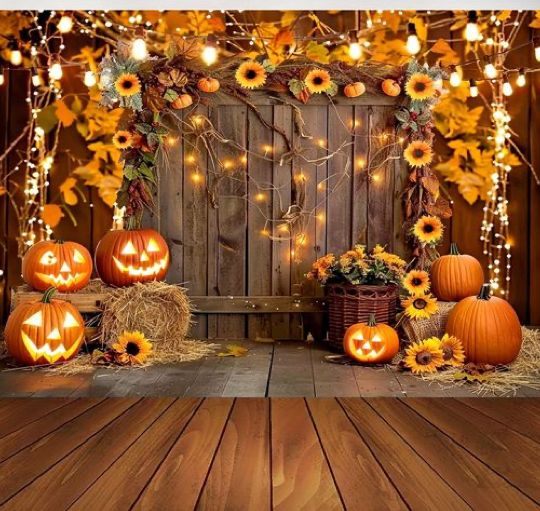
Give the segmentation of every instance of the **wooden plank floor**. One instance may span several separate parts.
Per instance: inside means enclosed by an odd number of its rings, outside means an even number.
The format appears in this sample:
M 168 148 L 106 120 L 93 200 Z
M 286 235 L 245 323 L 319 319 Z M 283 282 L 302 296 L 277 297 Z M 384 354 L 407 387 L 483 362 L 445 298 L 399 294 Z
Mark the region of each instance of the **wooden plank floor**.
M 197 397 L 468 397 L 473 395 L 471 386 L 454 387 L 450 388 L 428 383 L 407 373 L 402 373 L 383 367 L 344 366 L 326 362 L 323 357 L 330 353 L 324 346 L 293 342 L 221 341 L 225 345 L 231 343 L 243 345 L 249 349 L 247 356 L 238 358 L 210 356 L 201 360 L 174 365 L 149 367 L 145 369 L 115 369 L 99 368 L 90 373 L 73 375 L 57 374 L 42 370 L 12 369 L 0 371 L 0 397 L 140 397 L 144 396 Z M 540 391 L 523 386 L 516 394 L 521 397 L 531 397 L 540 396 Z
M 540 508 L 540 472 L 537 465 L 540 454 L 540 401 L 531 398 L 517 399 L 335 398 L 92 398 L 0 399 L 0 509 L 11 510 L 177 510 L 319 510 L 464 509 L 531 510 Z

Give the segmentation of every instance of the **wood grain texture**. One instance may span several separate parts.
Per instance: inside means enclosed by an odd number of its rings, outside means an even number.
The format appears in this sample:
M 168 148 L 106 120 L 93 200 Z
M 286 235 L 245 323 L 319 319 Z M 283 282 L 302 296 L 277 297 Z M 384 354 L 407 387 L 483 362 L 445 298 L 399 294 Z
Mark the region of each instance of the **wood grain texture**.
M 213 462 L 197 506 L 201 510 L 255 509 L 262 511 L 271 509 L 269 411 L 269 401 L 262 399 L 244 399 L 236 401 L 221 442 Z

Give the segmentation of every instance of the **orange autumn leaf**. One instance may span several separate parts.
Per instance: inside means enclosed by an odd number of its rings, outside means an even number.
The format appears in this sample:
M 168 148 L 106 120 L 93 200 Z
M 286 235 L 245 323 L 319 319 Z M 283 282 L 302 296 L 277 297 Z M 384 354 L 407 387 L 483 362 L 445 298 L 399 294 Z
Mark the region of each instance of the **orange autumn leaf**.
M 76 119 L 76 115 L 71 111 L 62 99 L 60 99 L 55 101 L 56 111 L 56 115 L 59 120 L 63 126 L 63 127 L 67 127 L 71 126 Z
M 0 196 L 2 196 L 6 194 L 7 192 L 7 190 L 5 186 L 0 186 Z
M 60 206 L 56 204 L 48 204 L 44 206 L 40 216 L 44 223 L 48 225 L 52 228 L 56 227 L 59 223 L 61 219 L 64 215 Z
M 73 190 L 77 183 L 76 179 L 72 177 L 68 177 L 59 187 L 60 192 L 63 194 L 64 201 L 69 205 L 76 205 L 78 201 L 78 196 Z

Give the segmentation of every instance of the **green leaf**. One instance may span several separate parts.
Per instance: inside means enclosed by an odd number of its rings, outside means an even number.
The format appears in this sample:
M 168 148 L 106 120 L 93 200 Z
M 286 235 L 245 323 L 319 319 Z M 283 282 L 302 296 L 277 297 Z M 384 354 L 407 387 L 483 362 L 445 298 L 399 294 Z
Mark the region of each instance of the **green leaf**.
M 264 59 L 266 60 L 263 60 L 262 64 L 267 73 L 272 73 L 274 72 L 276 68 L 274 64 L 268 59 Z
M 152 147 L 153 147 L 159 144 L 160 142 L 160 138 L 157 134 L 152 132 L 147 135 L 147 141 L 149 146 Z
M 136 167 L 132 166 L 126 166 L 123 172 L 125 177 L 130 181 L 136 179 L 139 175 L 138 169 Z
M 305 86 L 304 82 L 301 80 L 295 79 L 291 79 L 288 83 L 289 89 L 295 96 L 301 93 L 303 90 Z
M 402 109 L 395 112 L 395 116 L 398 121 L 402 123 L 408 123 L 410 120 L 410 114 L 406 109 Z
M 156 183 L 155 176 L 153 170 L 144 163 L 139 167 L 139 173 L 154 184 Z
M 46 134 L 50 132 L 58 123 L 58 119 L 56 115 L 56 105 L 52 104 L 40 110 L 40 112 L 37 115 L 37 122 L 38 126 L 42 128 Z
M 166 101 L 171 102 L 172 102 L 178 98 L 178 94 L 175 90 L 171 89 L 167 89 L 163 97 Z
M 337 94 L 338 90 L 338 86 L 333 80 L 327 90 L 324 92 L 329 96 L 334 96 Z
M 151 132 L 152 131 L 152 127 L 150 124 L 144 123 L 139 123 L 135 125 L 136 130 L 142 134 L 147 134 Z

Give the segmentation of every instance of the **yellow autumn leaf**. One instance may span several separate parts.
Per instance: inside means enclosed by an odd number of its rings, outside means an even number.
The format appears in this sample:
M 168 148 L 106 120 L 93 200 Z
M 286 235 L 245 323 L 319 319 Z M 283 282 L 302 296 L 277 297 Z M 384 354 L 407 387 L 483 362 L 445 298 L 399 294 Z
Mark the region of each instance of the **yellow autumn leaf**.
M 86 186 L 98 186 L 103 177 L 103 175 L 100 170 L 101 164 L 99 159 L 95 158 L 84 165 L 76 168 L 73 172 L 76 176 L 83 180 Z
M 439 60 L 441 65 L 447 67 L 445 66 L 455 65 L 459 64 L 460 58 L 456 51 L 455 51 L 445 39 L 439 38 L 435 43 L 430 49 L 430 53 L 431 52 L 441 56 Z
M 121 177 L 113 175 L 105 175 L 100 181 L 98 191 L 100 198 L 110 207 L 112 207 L 116 200 L 117 192 L 121 185 L 122 181 Z
M 329 51 L 327 47 L 314 41 L 310 41 L 305 48 L 305 54 L 308 59 L 321 63 L 325 64 L 329 62 Z
M 48 225 L 52 228 L 56 227 L 59 223 L 64 214 L 60 206 L 56 204 L 45 204 L 42 210 L 40 216 L 44 223 Z
M 7 190 L 5 186 L 0 185 L 0 196 L 2 196 L 6 194 L 7 192 Z
M 59 99 L 55 101 L 56 108 L 55 113 L 57 117 L 61 123 L 63 127 L 67 127 L 71 126 L 76 119 L 76 115 L 72 112 L 66 104 L 63 99 Z
M 480 141 L 472 139 L 456 139 L 448 142 L 448 146 L 453 149 L 454 149 L 455 155 L 461 157 L 465 159 L 471 158 L 474 160 L 479 161 L 481 158 L 481 152 L 479 148 Z
M 536 11 L 535 12 L 535 16 L 533 20 L 529 25 L 529 27 L 534 28 L 540 28 L 540 11 L 538 10 Z
M 63 196 L 64 201 L 71 206 L 78 204 L 78 196 L 73 190 L 77 183 L 76 179 L 72 177 L 67 177 L 64 181 L 59 187 L 59 189 Z
M 249 350 L 246 348 L 240 345 L 236 344 L 227 345 L 227 351 L 218 353 L 217 356 L 222 357 L 230 357 L 228 356 L 239 357 L 246 356 Z
M 470 205 L 474 204 L 480 196 L 481 190 L 485 185 L 485 180 L 476 174 L 472 172 L 463 172 L 459 179 L 457 183 L 458 187 L 458 191 L 463 197 Z
M 281 26 L 284 27 L 288 27 L 292 25 L 295 22 L 299 15 L 299 11 L 286 11 L 282 14 L 281 21 Z

